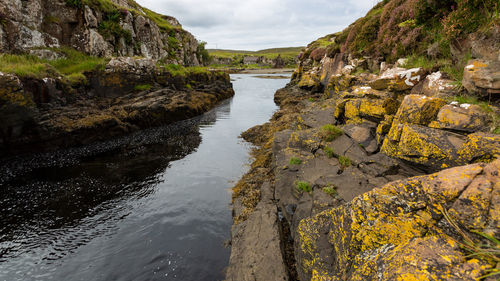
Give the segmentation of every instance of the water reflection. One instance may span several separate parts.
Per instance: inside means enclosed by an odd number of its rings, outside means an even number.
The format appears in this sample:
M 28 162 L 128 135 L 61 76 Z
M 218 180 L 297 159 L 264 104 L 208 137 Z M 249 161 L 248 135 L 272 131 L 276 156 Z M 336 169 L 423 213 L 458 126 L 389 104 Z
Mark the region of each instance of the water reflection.
M 237 138 L 240 132 L 254 125 L 265 122 L 276 108 L 272 100 L 274 91 L 285 84 L 286 80 L 268 80 L 253 78 L 247 75 L 237 75 L 234 84 L 236 96 L 203 116 L 164 127 L 144 131 L 131 136 L 84 147 L 4 161 L 0 166 L 0 280 L 12 281 L 19 280 L 219 280 L 223 278 L 222 270 L 227 264 L 230 252 L 221 245 L 229 236 L 231 221 L 229 186 L 245 171 L 249 146 Z

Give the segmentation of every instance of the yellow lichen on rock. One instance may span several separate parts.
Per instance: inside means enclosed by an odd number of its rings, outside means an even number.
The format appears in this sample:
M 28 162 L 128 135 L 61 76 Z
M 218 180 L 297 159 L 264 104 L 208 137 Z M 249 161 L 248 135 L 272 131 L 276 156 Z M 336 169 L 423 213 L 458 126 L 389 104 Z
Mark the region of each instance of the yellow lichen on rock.
M 370 280 L 374 279 L 387 280 L 474 280 L 484 274 L 490 266 L 487 262 L 480 260 L 468 260 L 456 240 L 461 238 L 451 238 L 445 234 L 440 223 L 443 219 L 443 206 L 452 206 L 449 212 L 469 230 L 485 231 L 487 226 L 485 216 L 498 208 L 499 202 L 488 201 L 500 180 L 499 171 L 500 159 L 488 165 L 477 164 L 445 170 L 439 173 L 393 182 L 357 197 L 349 203 L 303 220 L 299 224 L 298 239 L 300 250 L 299 256 L 302 262 L 299 266 L 299 272 L 316 280 Z M 328 244 L 324 244 L 324 234 L 328 232 Z M 469 204 L 468 208 L 462 208 L 460 204 Z M 476 216 L 483 218 L 477 221 Z
M 314 73 L 308 72 L 304 73 L 303 72 L 301 79 L 298 84 L 299 87 L 301 88 L 305 88 L 309 89 L 320 85 L 320 81 L 318 75 Z

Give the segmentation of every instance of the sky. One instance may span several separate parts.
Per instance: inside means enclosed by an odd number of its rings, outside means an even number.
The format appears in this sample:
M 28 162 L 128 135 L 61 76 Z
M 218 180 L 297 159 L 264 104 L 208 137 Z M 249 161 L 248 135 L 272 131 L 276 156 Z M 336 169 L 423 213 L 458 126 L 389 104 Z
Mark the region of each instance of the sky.
M 280 47 L 304 46 L 322 36 L 340 31 L 362 16 L 378 2 L 377 0 L 282 0 L 246 0 L 242 1 L 234 0 L 135 0 L 140 4 L 156 12 L 176 17 L 185 29 L 190 32 L 199 40 L 207 42 L 207 48 L 246 50 L 257 50 Z

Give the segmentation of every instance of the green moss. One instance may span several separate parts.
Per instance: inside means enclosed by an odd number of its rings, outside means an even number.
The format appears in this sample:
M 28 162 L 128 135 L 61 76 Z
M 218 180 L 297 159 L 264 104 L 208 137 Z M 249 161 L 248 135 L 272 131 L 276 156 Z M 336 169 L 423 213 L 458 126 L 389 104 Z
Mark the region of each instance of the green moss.
M 56 17 L 49 15 L 47 16 L 45 16 L 43 20 L 44 23 L 47 24 L 59 23 L 60 21 L 60 19 Z
M 326 146 L 324 147 L 324 151 L 328 157 L 329 158 L 333 158 L 335 156 L 335 152 L 334 152 L 333 148 Z
M 289 161 L 289 164 L 292 165 L 300 165 L 302 162 L 303 161 L 299 158 L 295 157 L 291 157 Z
M 340 164 L 345 168 L 346 168 L 352 165 L 352 161 L 347 157 L 343 156 L 340 156 L 338 159 Z
M 149 84 L 144 84 L 140 85 L 136 85 L 134 88 L 134 91 L 146 91 L 151 89 L 153 87 Z
M 308 192 L 308 193 L 312 192 L 312 188 L 310 184 L 311 183 L 309 183 L 305 181 L 296 181 L 295 183 L 296 187 L 299 192 Z
M 333 141 L 334 140 L 343 134 L 343 131 L 339 128 L 331 124 L 327 124 L 321 127 L 321 129 L 322 137 L 324 141 L 329 142 Z

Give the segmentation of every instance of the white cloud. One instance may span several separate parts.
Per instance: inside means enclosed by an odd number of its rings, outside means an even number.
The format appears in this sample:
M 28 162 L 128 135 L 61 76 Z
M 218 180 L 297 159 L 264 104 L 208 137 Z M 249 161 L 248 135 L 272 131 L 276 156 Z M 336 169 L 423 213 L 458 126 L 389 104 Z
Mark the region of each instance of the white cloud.
M 305 46 L 310 42 L 324 35 L 342 30 L 355 20 L 364 15 L 378 0 L 312 0 L 308 1 L 294 0 L 247 0 L 243 1 L 221 0 L 136 0 L 140 4 L 160 13 L 176 17 L 180 21 L 184 28 L 192 33 L 200 40 L 208 42 L 207 47 L 212 48 L 257 50 L 265 48 L 295 46 Z

